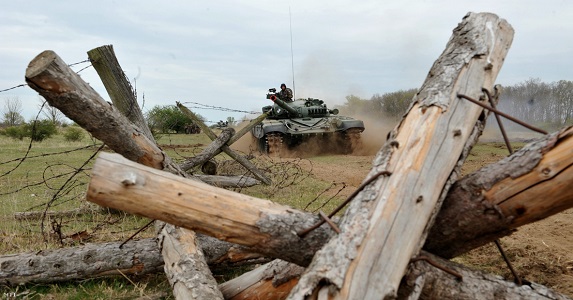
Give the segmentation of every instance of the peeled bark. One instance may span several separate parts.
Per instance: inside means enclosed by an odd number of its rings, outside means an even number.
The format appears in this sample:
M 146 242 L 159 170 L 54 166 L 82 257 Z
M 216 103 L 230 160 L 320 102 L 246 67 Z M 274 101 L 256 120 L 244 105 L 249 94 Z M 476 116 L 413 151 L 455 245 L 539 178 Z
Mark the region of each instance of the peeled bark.
M 221 284 L 219 287 L 226 300 L 253 299 L 271 299 L 276 300 L 285 299 L 292 288 L 298 281 L 298 279 L 305 269 L 294 264 L 279 260 L 275 260 L 258 268 L 243 274 L 240 276 Z
M 319 221 L 317 216 L 265 200 L 214 187 L 203 183 L 191 181 L 169 173 L 153 169 L 130 161 L 116 154 L 101 153 L 96 161 L 92 170 L 92 175 L 87 194 L 87 200 L 102 206 L 118 209 L 159 220 L 207 234 L 222 240 L 247 246 L 267 256 L 280 258 L 302 265 L 308 265 L 314 254 L 332 232 L 324 225 L 302 238 L 296 233 L 315 224 Z

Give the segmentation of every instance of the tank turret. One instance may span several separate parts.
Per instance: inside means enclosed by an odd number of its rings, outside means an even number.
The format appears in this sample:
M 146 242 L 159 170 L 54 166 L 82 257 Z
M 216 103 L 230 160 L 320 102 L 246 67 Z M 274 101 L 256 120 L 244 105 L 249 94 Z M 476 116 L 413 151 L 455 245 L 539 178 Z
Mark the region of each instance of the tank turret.
M 280 153 L 282 149 L 295 147 L 311 139 L 320 140 L 319 146 L 332 150 L 336 149 L 343 153 L 351 153 L 359 145 L 360 134 L 364 129 L 364 122 L 350 117 L 338 116 L 338 109 L 329 110 L 323 100 L 313 98 L 299 99 L 292 101 L 285 101 L 279 98 L 275 88 L 270 88 L 267 97 L 275 104 L 262 107 L 262 111 L 267 114 L 266 119 L 252 129 L 251 133 L 257 140 L 259 150 L 264 153 Z
M 302 117 L 302 115 L 293 107 L 292 107 L 282 100 L 280 99 L 275 95 L 271 95 L 270 98 L 277 106 L 287 111 L 288 115 L 288 117 L 294 118 L 298 117 Z

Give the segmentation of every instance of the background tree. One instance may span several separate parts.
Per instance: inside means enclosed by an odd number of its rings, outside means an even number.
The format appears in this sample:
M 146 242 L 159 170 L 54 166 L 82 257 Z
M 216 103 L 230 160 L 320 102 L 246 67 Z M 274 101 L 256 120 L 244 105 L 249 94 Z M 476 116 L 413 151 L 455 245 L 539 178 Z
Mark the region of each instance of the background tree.
M 48 120 L 52 122 L 56 125 L 61 125 L 64 118 L 64 116 L 59 109 L 53 107 L 42 98 L 40 96 L 39 100 L 39 104 L 38 106 L 41 111 L 42 115 Z
M 227 116 L 226 122 L 227 120 L 227 124 L 229 127 L 233 127 L 236 126 L 236 122 L 237 123 L 234 117 L 230 116 L 228 118 Z
M 7 126 L 16 126 L 24 123 L 25 121 L 23 116 L 21 115 L 22 111 L 22 104 L 20 100 L 16 97 L 6 98 L 4 105 L 4 109 L 2 112 L 3 119 L 3 123 Z
M 193 121 L 179 110 L 175 105 L 169 105 L 165 106 L 156 106 L 146 113 L 146 120 L 151 130 L 155 132 L 164 133 L 185 133 L 185 129 L 187 125 L 193 124 Z M 197 115 L 202 120 L 204 120 L 203 116 Z

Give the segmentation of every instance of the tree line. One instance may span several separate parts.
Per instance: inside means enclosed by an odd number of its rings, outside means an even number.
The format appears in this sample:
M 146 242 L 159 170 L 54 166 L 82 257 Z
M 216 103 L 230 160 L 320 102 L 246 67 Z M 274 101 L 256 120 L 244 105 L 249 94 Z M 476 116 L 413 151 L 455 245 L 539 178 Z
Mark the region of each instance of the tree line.
M 532 78 L 514 85 L 502 87 L 498 109 L 516 118 L 549 131 L 554 131 L 564 126 L 573 124 L 573 81 L 564 80 L 548 83 L 543 82 L 539 79 Z M 406 111 L 418 89 L 409 89 L 383 94 L 375 94 L 369 99 L 363 99 L 354 95 L 346 96 L 346 103 L 338 107 L 343 113 L 355 116 L 377 118 L 392 118 L 398 121 Z M 520 125 L 507 124 L 509 128 Z
M 562 127 L 573 124 L 573 81 L 564 80 L 548 83 L 544 82 L 537 78 L 532 78 L 516 84 L 503 87 L 498 107 L 502 111 L 521 120 L 549 131 L 554 131 Z M 36 140 L 41 140 L 55 133 L 55 126 L 65 125 L 64 116 L 56 109 L 44 103 L 42 98 L 38 103 L 40 119 L 26 122 L 22 114 L 22 102 L 17 98 L 9 98 L 4 101 L 0 116 L 0 134 L 7 134 L 15 138 L 31 137 Z M 364 99 L 354 95 L 347 95 L 345 104 L 335 107 L 345 114 L 365 118 L 383 118 L 398 121 L 407 110 L 412 100 L 417 93 L 417 89 L 408 89 L 382 94 L 375 94 L 369 99 Z M 154 133 L 188 133 L 194 122 L 186 116 L 174 105 L 154 106 L 146 115 L 146 120 Z M 228 125 L 233 127 L 236 122 L 233 117 L 229 117 L 226 122 L 221 121 L 212 126 Z M 508 122 L 507 126 L 510 130 L 517 126 Z M 43 132 L 38 136 L 31 136 L 36 132 Z M 204 121 L 204 117 L 198 116 Z

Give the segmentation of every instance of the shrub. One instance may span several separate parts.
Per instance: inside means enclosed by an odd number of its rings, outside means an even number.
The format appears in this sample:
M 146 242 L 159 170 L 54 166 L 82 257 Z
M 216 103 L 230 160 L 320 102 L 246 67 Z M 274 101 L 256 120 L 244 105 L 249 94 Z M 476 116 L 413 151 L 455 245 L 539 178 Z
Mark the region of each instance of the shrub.
M 69 126 L 71 127 L 67 128 L 63 135 L 65 140 L 70 142 L 81 141 L 84 137 L 84 130 L 76 126 Z
M 3 134 L 12 138 L 15 139 L 23 140 L 23 139 L 26 135 L 26 133 L 23 125 L 20 126 L 11 126 L 6 128 L 3 132 Z
M 36 120 L 31 122 L 24 125 L 26 136 L 30 137 L 34 141 L 39 142 L 52 136 L 53 135 L 57 134 L 57 127 L 52 121 L 48 120 Z

